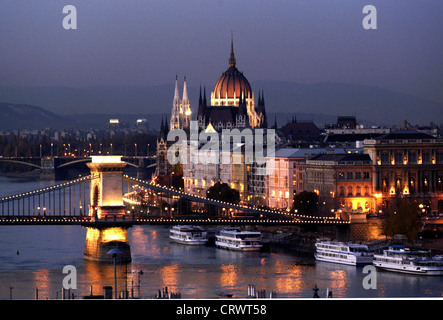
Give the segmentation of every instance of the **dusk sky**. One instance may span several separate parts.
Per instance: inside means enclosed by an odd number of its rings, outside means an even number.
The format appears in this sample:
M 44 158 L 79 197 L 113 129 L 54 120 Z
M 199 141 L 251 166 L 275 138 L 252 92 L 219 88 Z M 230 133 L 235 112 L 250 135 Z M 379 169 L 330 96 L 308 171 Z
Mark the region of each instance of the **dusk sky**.
M 233 32 L 237 66 L 250 81 L 263 80 L 278 80 L 302 83 L 331 82 L 372 85 L 443 102 L 443 1 L 439 0 L 291 0 L 287 1 L 253 0 L 228 1 L 190 0 L 186 1 L 106 0 L 75 1 L 71 0 L 34 0 L 30 1 L 2 0 L 0 4 L 0 86 L 61 86 L 80 87 L 110 85 L 151 85 L 173 83 L 176 74 L 181 78 L 186 75 L 190 85 L 204 84 L 211 88 L 228 65 L 231 31 Z M 77 30 L 65 30 L 61 24 L 65 15 L 61 12 L 65 5 L 74 5 L 77 10 Z M 362 25 L 364 6 L 371 4 L 377 8 L 377 30 L 365 30 Z

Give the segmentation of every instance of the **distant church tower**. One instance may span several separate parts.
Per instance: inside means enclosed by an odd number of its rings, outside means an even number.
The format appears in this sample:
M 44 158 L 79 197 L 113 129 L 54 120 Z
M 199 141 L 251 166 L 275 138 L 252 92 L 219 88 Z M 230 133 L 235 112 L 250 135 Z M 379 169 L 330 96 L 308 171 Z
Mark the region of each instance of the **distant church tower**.
M 185 76 L 184 80 L 183 95 L 181 100 L 179 95 L 178 80 L 176 75 L 175 90 L 172 111 L 170 122 L 170 130 L 178 129 L 182 129 L 187 130 L 190 128 L 191 116 L 192 113 L 190 108 L 190 104 L 187 91 L 186 78 Z
M 157 140 L 157 147 L 156 170 L 155 175 L 157 176 L 170 174 L 172 167 L 169 163 L 167 157 L 167 151 L 171 142 L 167 142 L 167 136 L 170 130 L 179 129 L 187 131 L 190 129 L 192 111 L 191 113 L 190 104 L 187 91 L 186 78 L 185 76 L 184 81 L 183 94 L 180 100 L 177 75 L 176 77 L 174 96 L 171 117 L 168 125 L 167 118 L 165 121 L 162 119 L 160 130 L 160 134 Z

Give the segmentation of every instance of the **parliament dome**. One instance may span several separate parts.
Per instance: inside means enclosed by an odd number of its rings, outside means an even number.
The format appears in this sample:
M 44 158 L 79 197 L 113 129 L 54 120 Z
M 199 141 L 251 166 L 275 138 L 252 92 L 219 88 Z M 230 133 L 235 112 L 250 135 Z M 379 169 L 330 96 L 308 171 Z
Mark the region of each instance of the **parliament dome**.
M 240 98 L 253 98 L 253 93 L 249 82 L 243 74 L 236 67 L 236 63 L 233 46 L 233 42 L 231 42 L 231 52 L 229 62 L 229 68 L 225 71 L 217 81 L 211 96 L 212 99 L 218 100 L 216 105 L 237 105 Z
M 228 99 L 241 98 L 248 98 L 252 96 L 252 92 L 251 87 L 248 81 L 244 75 L 234 66 L 229 67 L 222 75 L 218 80 L 215 86 L 214 91 L 214 96 L 217 98 Z

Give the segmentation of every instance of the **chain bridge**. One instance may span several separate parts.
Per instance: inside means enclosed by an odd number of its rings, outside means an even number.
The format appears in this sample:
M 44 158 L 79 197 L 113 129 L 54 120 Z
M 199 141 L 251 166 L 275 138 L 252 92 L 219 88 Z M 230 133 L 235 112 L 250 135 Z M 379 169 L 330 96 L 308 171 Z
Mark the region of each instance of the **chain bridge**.
M 341 220 L 331 217 L 321 217 L 305 215 L 301 213 L 294 214 L 284 211 L 263 209 L 258 207 L 232 203 L 210 199 L 153 183 L 145 180 L 123 175 L 123 168 L 128 164 L 119 156 L 93 156 L 91 161 L 87 163 L 92 174 L 77 179 L 53 185 L 0 198 L 0 225 L 79 225 L 87 228 L 87 237 L 85 247 L 85 257 L 97 260 L 106 260 L 105 249 L 119 247 L 130 261 L 130 250 L 127 232 L 128 228 L 137 225 L 155 224 L 160 225 L 192 224 L 199 225 L 261 225 L 270 226 L 311 225 L 344 226 L 349 225 L 349 221 Z M 176 199 L 183 198 L 195 204 L 216 206 L 237 214 L 233 217 L 208 216 L 203 214 L 192 217 L 169 212 L 165 215 L 151 215 L 138 209 L 144 205 L 153 206 L 147 201 L 134 197 L 135 191 L 140 188 L 151 191 L 155 196 L 168 199 L 170 203 Z M 128 192 L 124 192 L 127 187 Z

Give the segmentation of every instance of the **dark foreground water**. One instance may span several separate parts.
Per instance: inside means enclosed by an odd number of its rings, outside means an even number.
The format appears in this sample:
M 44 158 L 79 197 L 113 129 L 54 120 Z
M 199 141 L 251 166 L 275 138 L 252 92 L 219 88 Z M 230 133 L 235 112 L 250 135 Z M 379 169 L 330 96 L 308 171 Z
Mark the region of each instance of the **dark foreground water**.
M 228 251 L 211 247 L 192 247 L 171 243 L 168 238 L 169 228 L 162 226 L 134 226 L 129 232 L 132 254 L 132 264 L 117 266 L 118 290 L 125 288 L 136 297 L 153 298 L 161 288 L 167 287 L 171 291 L 181 293 L 181 297 L 190 299 L 215 298 L 220 294 L 229 294 L 239 298 L 246 298 L 248 291 L 248 285 L 254 285 L 258 289 L 265 289 L 268 293 L 274 290 L 279 298 L 313 298 L 313 286 L 318 285 L 320 297 L 325 297 L 327 288 L 332 291 L 333 297 L 345 298 L 414 297 L 443 297 L 443 277 L 429 277 L 399 274 L 380 271 L 376 273 L 376 289 L 364 289 L 363 281 L 367 274 L 363 274 L 361 267 L 346 266 L 315 261 L 312 256 L 297 256 L 291 253 L 279 251 L 245 253 Z M 79 226 L 0 226 L 0 299 L 33 299 L 37 287 L 39 299 L 53 299 L 60 298 L 64 276 L 63 269 L 66 265 L 75 266 L 77 274 L 77 289 L 71 291 L 77 299 L 89 294 L 91 286 L 94 294 L 103 294 L 103 286 L 114 286 L 114 266 L 88 261 L 83 258 L 86 229 Z M 1 196 L 38 188 L 51 182 L 30 181 L 0 177 L 0 192 Z

